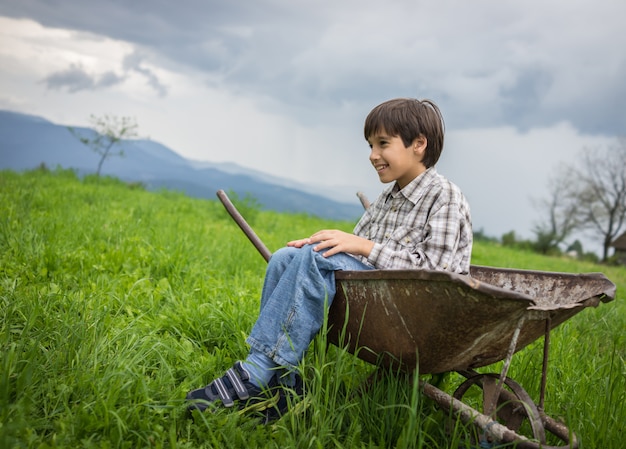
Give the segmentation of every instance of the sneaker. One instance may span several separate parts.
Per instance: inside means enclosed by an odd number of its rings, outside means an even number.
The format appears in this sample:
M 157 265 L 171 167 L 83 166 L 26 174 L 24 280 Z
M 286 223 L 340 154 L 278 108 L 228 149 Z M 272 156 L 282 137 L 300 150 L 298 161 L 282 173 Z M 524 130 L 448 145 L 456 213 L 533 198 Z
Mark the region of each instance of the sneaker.
M 295 379 L 295 383 L 293 387 L 281 384 L 276 381 L 277 386 L 275 388 L 278 392 L 278 397 L 276 403 L 266 408 L 262 413 L 262 420 L 265 425 L 280 418 L 289 411 L 289 407 L 293 405 L 297 401 L 302 399 L 304 395 L 304 383 L 302 378 L 297 372 L 294 377 Z
M 234 406 L 236 401 L 240 401 L 243 405 L 264 401 L 270 399 L 274 396 L 276 401 L 278 400 L 278 393 L 275 389 L 276 385 L 275 377 L 272 378 L 269 385 L 265 388 L 261 388 L 250 382 L 250 373 L 243 367 L 242 362 L 238 361 L 221 377 L 216 379 L 205 387 L 191 391 L 186 395 L 186 400 L 191 402 L 188 407 L 189 411 L 197 410 L 203 412 L 212 405 L 217 405 L 221 401 L 222 406 L 229 408 Z

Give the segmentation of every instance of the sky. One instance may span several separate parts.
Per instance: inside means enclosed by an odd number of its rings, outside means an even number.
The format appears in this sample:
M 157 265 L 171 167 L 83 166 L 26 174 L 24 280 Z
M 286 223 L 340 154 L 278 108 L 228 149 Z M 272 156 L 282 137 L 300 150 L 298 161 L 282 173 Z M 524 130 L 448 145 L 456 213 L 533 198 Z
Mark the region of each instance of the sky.
M 622 0 L 473 0 L 377 0 L 221 0 L 133 0 L 0 0 L 0 108 L 40 116 L 61 125 L 88 126 L 90 115 L 111 114 L 136 118 L 139 135 L 158 141 L 190 160 L 232 163 L 333 191 L 337 199 L 355 201 L 357 189 L 373 200 L 384 187 L 368 161 L 369 149 L 362 133 L 365 116 L 377 104 L 395 97 L 430 98 L 440 106 L 446 122 L 446 143 L 437 170 L 461 187 L 470 202 L 475 229 L 496 237 L 513 230 L 520 237 L 533 238 L 532 228 L 544 218 L 535 201 L 548 196 L 548 182 L 560 165 L 574 162 L 586 148 L 607 146 L 626 131 L 626 26 L 626 3 Z

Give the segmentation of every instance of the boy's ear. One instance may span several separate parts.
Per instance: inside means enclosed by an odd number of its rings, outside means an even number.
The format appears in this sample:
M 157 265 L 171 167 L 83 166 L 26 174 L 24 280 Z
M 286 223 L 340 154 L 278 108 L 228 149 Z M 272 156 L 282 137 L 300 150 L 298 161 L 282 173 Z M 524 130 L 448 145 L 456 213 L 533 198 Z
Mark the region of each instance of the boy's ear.
M 413 151 L 417 154 L 421 156 L 423 156 L 425 152 L 427 145 L 427 138 L 422 134 L 421 134 L 413 140 L 412 145 Z

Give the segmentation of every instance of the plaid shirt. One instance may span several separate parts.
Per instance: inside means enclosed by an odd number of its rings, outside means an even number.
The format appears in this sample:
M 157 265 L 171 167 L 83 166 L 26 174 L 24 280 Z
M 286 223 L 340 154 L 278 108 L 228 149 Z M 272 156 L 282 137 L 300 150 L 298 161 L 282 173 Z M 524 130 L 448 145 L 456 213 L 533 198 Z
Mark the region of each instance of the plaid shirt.
M 400 191 L 396 183 L 386 188 L 374 203 L 368 208 L 355 227 L 354 234 L 369 239 L 375 244 L 368 258 L 361 257 L 362 261 L 378 269 L 418 269 L 445 270 L 465 274 L 469 273 L 472 244 L 473 239 L 469 206 L 460 189 L 441 175 L 433 168 L 429 168 Z

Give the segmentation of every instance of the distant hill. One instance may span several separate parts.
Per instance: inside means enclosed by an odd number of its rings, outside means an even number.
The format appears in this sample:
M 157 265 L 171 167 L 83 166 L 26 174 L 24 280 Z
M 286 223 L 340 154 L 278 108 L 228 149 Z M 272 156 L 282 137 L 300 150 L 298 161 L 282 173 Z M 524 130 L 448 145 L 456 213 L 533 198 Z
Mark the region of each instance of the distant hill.
M 362 208 L 355 197 L 354 204 L 337 201 L 315 192 L 315 188 L 244 168 L 234 164 L 221 164 L 188 160 L 162 144 L 149 140 L 131 140 L 123 142 L 124 158 L 113 157 L 104 162 L 101 175 L 115 176 L 123 180 L 141 182 L 150 190 L 165 189 L 180 191 L 192 197 L 215 199 L 215 192 L 220 189 L 234 192 L 241 197 L 249 195 L 255 198 L 263 208 L 280 212 L 308 213 L 323 218 L 346 220 L 356 220 L 362 213 Z M 18 171 L 33 169 L 43 163 L 50 168 L 73 168 L 81 175 L 95 172 L 100 157 L 77 140 L 65 126 L 52 123 L 40 117 L 0 110 L 0 168 Z M 86 135 L 93 131 L 87 128 L 75 128 L 81 134 Z

